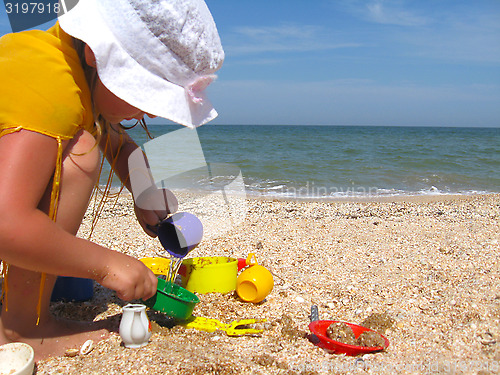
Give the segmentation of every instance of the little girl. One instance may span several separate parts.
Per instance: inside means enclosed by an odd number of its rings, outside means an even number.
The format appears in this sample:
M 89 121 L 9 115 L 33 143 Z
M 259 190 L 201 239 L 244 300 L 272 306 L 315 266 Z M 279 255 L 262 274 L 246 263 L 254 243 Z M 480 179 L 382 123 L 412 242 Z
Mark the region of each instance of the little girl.
M 119 124 L 124 120 L 160 116 L 190 127 L 197 127 L 217 116 L 203 91 L 223 62 L 224 56 L 215 24 L 204 0 L 79 0 L 76 6 L 60 17 L 58 23 L 46 32 L 37 30 L 5 35 L 0 40 L 0 158 L 0 259 L 3 263 L 2 308 L 0 319 L 0 344 L 15 341 L 27 342 L 34 347 L 37 359 L 63 354 L 67 348 L 80 346 L 87 338 L 99 339 L 106 332 L 100 324 L 56 320 L 49 312 L 50 297 L 57 275 L 89 278 L 112 290 L 123 300 L 146 299 L 155 294 L 157 280 L 152 272 L 138 260 L 76 236 L 98 178 L 100 165 L 100 149 L 110 162 L 114 171 L 128 188 L 128 155 L 138 147 Z M 170 212 L 166 206 L 159 210 L 147 210 L 135 207 L 137 218 L 142 227 L 156 224 Z

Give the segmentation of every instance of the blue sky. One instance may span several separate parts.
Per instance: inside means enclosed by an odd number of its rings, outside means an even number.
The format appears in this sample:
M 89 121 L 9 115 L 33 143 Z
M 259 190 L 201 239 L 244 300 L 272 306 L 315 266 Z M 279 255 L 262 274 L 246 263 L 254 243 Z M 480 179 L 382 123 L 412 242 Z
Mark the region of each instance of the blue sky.
M 496 0 L 310 0 L 206 0 L 217 24 L 226 54 L 226 59 L 218 80 L 209 87 L 210 96 L 220 115 L 213 124 L 295 124 L 437 126 L 500 126 L 500 1 Z M 10 31 L 3 4 L 0 8 L 0 34 Z

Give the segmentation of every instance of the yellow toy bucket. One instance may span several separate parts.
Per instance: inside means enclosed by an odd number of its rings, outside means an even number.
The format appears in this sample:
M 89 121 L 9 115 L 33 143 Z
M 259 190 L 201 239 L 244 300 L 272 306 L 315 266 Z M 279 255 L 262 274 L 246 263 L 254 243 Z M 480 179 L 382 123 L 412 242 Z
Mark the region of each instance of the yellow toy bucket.
M 183 264 L 186 268 L 185 276 L 181 276 L 186 285 L 185 288 L 189 291 L 203 294 L 206 293 L 228 293 L 236 289 L 236 280 L 238 269 L 238 259 L 227 257 L 198 257 L 183 260 Z

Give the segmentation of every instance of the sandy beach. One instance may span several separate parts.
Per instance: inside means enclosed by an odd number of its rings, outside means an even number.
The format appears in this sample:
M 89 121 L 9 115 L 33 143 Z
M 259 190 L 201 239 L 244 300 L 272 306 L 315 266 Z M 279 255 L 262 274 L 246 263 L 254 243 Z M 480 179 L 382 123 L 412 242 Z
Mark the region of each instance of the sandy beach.
M 248 200 L 248 213 L 242 224 L 220 237 L 204 240 L 189 256 L 222 256 L 243 257 L 255 252 L 259 262 L 273 272 L 275 285 L 270 295 L 260 304 L 244 303 L 234 293 L 201 295 L 193 314 L 226 322 L 243 319 L 267 319 L 256 327 L 264 330 L 261 335 L 230 337 L 220 331 L 209 333 L 171 324 L 162 314 L 148 311 L 154 330 L 149 345 L 139 349 L 124 349 L 119 335 L 113 332 L 108 339 L 94 344 L 94 350 L 85 356 L 50 358 L 37 363 L 37 374 L 408 374 L 441 373 L 460 374 L 494 374 L 500 372 L 500 194 L 472 196 L 437 196 L 378 201 L 297 202 L 291 201 Z M 385 351 L 354 357 L 327 353 L 309 340 L 310 305 L 318 305 L 320 318 L 370 325 L 388 338 L 391 344 Z M 130 196 L 123 195 L 116 202 L 109 201 L 91 238 L 95 242 L 138 258 L 156 255 L 161 246 L 158 240 L 146 236 L 135 219 Z M 53 303 L 53 312 L 76 319 L 108 319 L 118 326 L 124 301 L 117 299 L 112 292 L 96 285 L 94 299 L 81 303 Z M 78 235 L 87 238 L 92 217 L 89 212 Z

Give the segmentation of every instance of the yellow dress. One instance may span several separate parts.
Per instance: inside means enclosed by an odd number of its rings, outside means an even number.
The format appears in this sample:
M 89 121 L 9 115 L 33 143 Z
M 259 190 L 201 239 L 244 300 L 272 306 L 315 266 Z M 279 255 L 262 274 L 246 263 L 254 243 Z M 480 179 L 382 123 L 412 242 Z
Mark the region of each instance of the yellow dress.
M 73 46 L 72 38 L 61 29 L 57 23 L 47 31 L 34 30 L 8 34 L 0 38 L 0 137 L 24 129 L 40 133 L 55 138 L 58 143 L 58 155 L 53 180 L 49 217 L 56 220 L 62 162 L 62 141 L 73 137 L 81 128 L 95 134 L 95 125 L 92 107 L 91 94 L 78 56 Z M 3 261 L 4 284 L 2 293 L 6 303 L 8 265 Z M 45 278 L 42 273 L 41 291 Z

